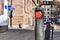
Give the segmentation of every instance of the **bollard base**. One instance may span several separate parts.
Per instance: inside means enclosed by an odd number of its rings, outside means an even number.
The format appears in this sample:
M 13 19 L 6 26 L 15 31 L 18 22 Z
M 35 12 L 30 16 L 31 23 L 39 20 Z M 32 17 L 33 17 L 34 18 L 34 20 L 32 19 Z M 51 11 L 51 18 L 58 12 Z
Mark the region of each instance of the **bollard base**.
M 5 26 L 0 26 L 0 33 L 5 32 L 8 30 L 8 25 L 3 25 Z

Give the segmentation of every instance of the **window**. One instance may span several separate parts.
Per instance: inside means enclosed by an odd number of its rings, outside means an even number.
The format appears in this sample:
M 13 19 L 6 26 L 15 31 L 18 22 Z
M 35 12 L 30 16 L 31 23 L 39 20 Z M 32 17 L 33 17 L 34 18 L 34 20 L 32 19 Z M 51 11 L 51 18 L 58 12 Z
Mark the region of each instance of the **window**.
M 46 16 L 43 17 L 46 18 Z
M 53 5 L 51 5 L 51 8 L 53 8 Z
M 49 1 L 49 4 L 53 4 L 53 1 Z
M 53 1 L 44 1 L 43 4 L 45 5 L 49 5 L 53 4 Z
M 53 12 L 50 13 L 53 14 Z
M 44 5 L 45 4 L 48 2 L 44 1 Z
M 59 12 L 58 15 L 60 14 Z
M 47 1 L 47 4 L 49 4 L 49 1 Z
M 49 16 L 48 17 L 49 19 Z
M 49 12 L 48 13 L 49 15 Z
M 43 20 L 46 21 L 46 20 L 47 19 Z
M 47 10 L 49 11 L 49 7 Z

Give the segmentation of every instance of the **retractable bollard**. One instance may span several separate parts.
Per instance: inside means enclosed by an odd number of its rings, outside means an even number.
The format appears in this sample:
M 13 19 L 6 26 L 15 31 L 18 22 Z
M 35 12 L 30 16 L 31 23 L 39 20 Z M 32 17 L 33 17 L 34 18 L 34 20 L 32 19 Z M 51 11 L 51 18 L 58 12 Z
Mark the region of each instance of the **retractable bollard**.
M 49 22 L 47 25 L 47 27 L 45 31 L 45 40 L 53 40 L 53 35 L 54 27 L 51 26 Z
M 44 40 L 44 24 L 43 13 L 44 13 L 43 10 L 43 8 L 42 10 L 39 6 L 39 8 L 35 8 L 35 40 Z
M 53 40 L 53 37 L 54 27 L 52 27 L 52 31 L 51 40 Z
M 47 27 L 45 31 L 45 40 L 50 40 L 50 24 L 48 22 Z

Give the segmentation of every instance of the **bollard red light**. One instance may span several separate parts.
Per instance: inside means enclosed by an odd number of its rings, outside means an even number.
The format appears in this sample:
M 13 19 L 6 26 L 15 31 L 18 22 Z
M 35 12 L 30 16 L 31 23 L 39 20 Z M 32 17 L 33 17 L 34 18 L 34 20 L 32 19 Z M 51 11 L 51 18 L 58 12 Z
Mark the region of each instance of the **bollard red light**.
M 40 11 L 36 11 L 36 18 L 39 18 L 37 19 L 42 18 L 42 12 Z

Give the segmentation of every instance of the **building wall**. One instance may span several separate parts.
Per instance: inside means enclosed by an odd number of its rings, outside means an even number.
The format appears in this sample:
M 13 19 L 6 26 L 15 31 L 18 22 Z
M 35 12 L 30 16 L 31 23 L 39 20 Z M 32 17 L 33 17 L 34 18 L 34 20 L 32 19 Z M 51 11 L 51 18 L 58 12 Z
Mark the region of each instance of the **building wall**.
M 34 20 L 33 17 L 34 19 L 34 12 L 33 8 L 35 8 L 35 6 L 32 2 L 32 0 L 12 0 L 12 6 L 16 9 L 13 11 L 14 15 L 12 19 L 12 24 L 15 25 L 20 25 L 18 24 L 27 25 L 32 25 Z
M 47 20 L 49 20 L 49 18 L 51 18 L 55 16 L 53 14 L 54 14 L 54 10 L 55 10 L 55 8 L 54 5 L 52 3 L 53 3 L 53 0 L 49 1 L 49 0 L 44 0 L 44 2 L 47 3 L 44 5 L 44 12 L 45 14 L 44 14 L 45 20 L 47 22 Z M 46 2 L 46 1 L 48 1 Z M 50 3 L 49 3 L 50 2 Z M 48 4 L 47 4 L 48 3 Z M 52 5 L 51 5 L 52 4 Z
M 17 25 L 23 22 L 23 0 L 12 0 L 12 6 L 16 9 L 13 11 L 14 15 L 12 19 L 12 23 L 13 25 Z
M 34 13 L 32 0 L 25 0 L 24 3 L 25 3 L 24 6 L 24 12 L 26 20 L 25 18 L 26 25 L 27 24 L 32 24 L 33 18 L 34 14 L 33 16 Z M 27 23 L 26 21 L 27 19 Z
M 2 8 L 3 4 L 2 6 L 3 2 L 4 1 L 0 0 L 0 15 L 3 14 L 2 12 Z

